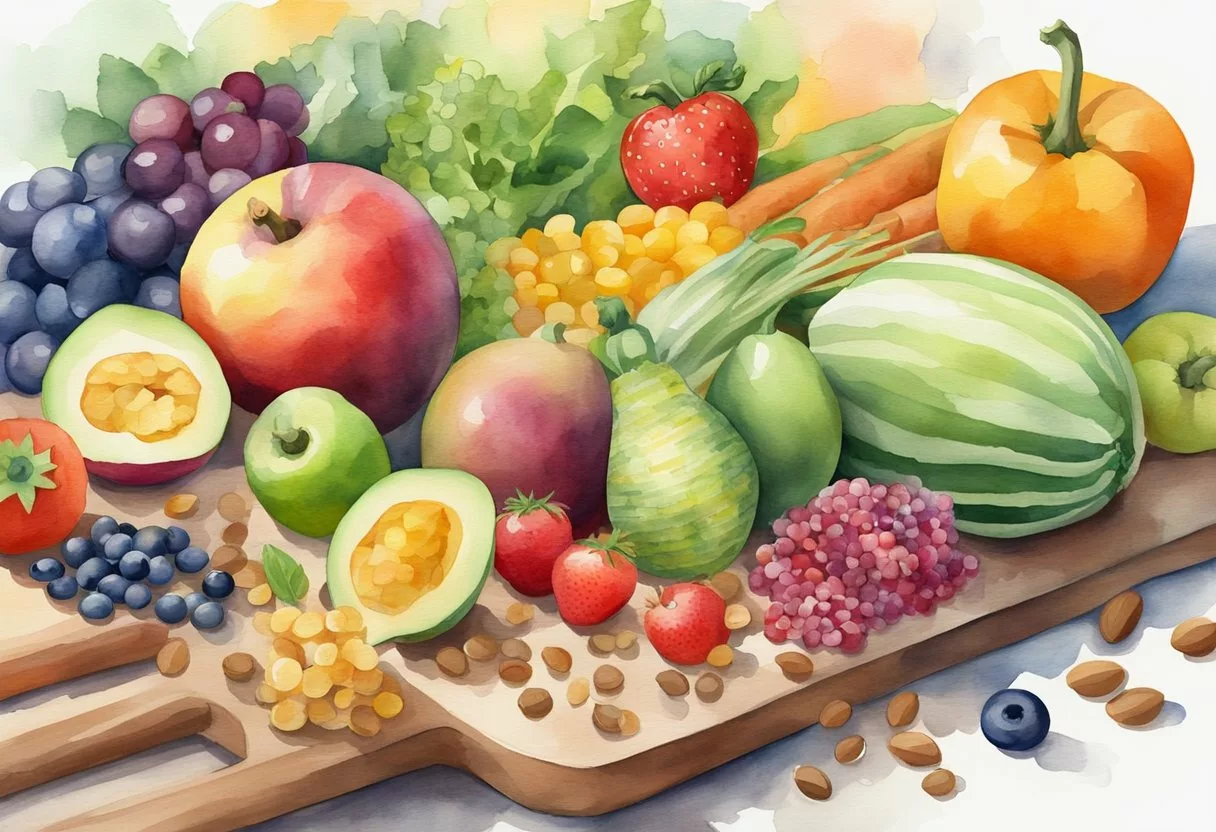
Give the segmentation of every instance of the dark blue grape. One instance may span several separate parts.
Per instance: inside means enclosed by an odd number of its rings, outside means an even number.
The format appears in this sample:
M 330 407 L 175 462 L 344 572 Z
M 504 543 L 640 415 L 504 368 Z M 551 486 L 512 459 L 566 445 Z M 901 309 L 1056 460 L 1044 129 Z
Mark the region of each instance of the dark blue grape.
M 127 184 L 141 197 L 154 200 L 168 196 L 185 181 L 186 169 L 182 150 L 174 141 L 166 139 L 150 139 L 137 145 L 128 158 L 124 167 L 124 176 Z
M 160 586 L 168 583 L 173 579 L 175 572 L 173 565 L 169 559 L 163 555 L 154 557 L 149 560 L 149 572 L 147 577 L 147 581 L 154 585 Z
M 190 247 L 185 244 L 179 244 L 174 247 L 169 256 L 165 265 L 175 278 L 179 275 L 183 266 Z
M 34 580 L 42 582 L 49 582 L 64 575 L 64 564 L 56 558 L 41 558 L 31 563 L 28 571 L 30 577 Z
M 185 601 L 187 609 L 191 614 L 201 605 L 208 602 L 208 598 L 201 592 L 193 592 L 185 595 Z
M 29 182 L 19 182 L 10 186 L 0 197 L 0 243 L 12 247 L 25 247 L 30 245 L 36 225 L 44 213 L 33 207 L 28 200 Z
M 82 321 L 73 314 L 70 308 L 66 288 L 58 284 L 47 284 L 39 293 L 36 303 L 36 312 L 41 330 L 50 334 L 62 342 Z
M 91 591 L 96 589 L 101 579 L 113 573 L 114 565 L 103 558 L 95 557 L 83 563 L 77 570 L 76 579 L 82 588 Z
M 109 617 L 114 611 L 114 603 L 112 599 L 99 592 L 91 592 L 82 598 L 78 607 L 80 614 L 85 618 L 91 620 L 103 620 Z
M 149 575 L 150 569 L 150 560 L 146 554 L 137 550 L 132 550 L 122 556 L 118 563 L 119 571 L 124 578 L 133 581 L 141 581 Z
M 71 568 L 76 569 L 89 559 L 96 556 L 96 550 L 93 543 L 89 538 L 81 537 L 73 537 L 64 541 L 60 546 L 61 554 L 66 564 Z
M 80 203 L 86 199 L 87 185 L 84 179 L 80 174 L 61 167 L 49 167 L 38 171 L 29 179 L 28 199 L 33 207 L 42 211 L 47 211 L 64 204 L 73 202 Z
M 134 191 L 124 184 L 122 187 L 89 203 L 108 224 L 116 210 L 121 206 L 134 197 Z
M 133 537 L 133 547 L 151 557 L 167 554 L 168 550 L 168 532 L 165 528 L 154 525 L 150 525 L 138 530 Z
M 83 151 L 74 162 L 73 170 L 84 178 L 87 188 L 85 199 L 92 200 L 113 193 L 124 185 L 122 169 L 131 149 L 129 145 L 117 143 L 103 143 L 93 145 Z
M 54 277 L 66 278 L 86 263 L 105 256 L 107 243 L 106 223 L 94 208 L 87 204 L 70 203 L 54 208 L 43 215 L 34 230 L 31 245 L 32 251 L 40 266 Z
M 116 603 L 123 603 L 126 591 L 132 582 L 118 574 L 111 574 L 101 578 L 97 586 L 97 591 L 105 595 Z
M 95 546 L 100 547 L 104 545 L 105 541 L 109 536 L 118 532 L 118 522 L 111 516 L 100 516 L 93 524 L 90 531 L 90 537 Z
M 38 322 L 36 311 L 36 293 L 28 286 L 22 283 L 7 280 L 0 283 L 0 342 L 6 345 L 11 344 L 24 334 L 37 330 Z
M 221 599 L 231 595 L 235 588 L 235 583 L 232 575 L 226 571 L 218 570 L 213 570 L 203 577 L 202 588 L 204 594 L 213 599 Z
M 165 276 L 153 276 L 143 280 L 135 297 L 135 305 L 146 308 L 167 313 L 180 319 L 182 315 L 179 296 L 180 288 L 179 284 L 175 279 Z
M 19 392 L 29 395 L 38 395 L 42 389 L 42 382 L 50 362 L 59 346 L 59 341 L 47 333 L 41 332 L 31 332 L 20 337 L 10 346 L 5 357 L 5 372 L 12 387 Z
M 120 522 L 118 528 L 119 533 L 125 534 L 133 538 L 137 534 L 138 528 L 129 522 Z
M 177 244 L 190 243 L 212 210 L 208 189 L 195 184 L 184 183 L 158 203 L 160 209 L 172 218 L 176 231 L 175 240 Z
M 8 347 L 0 343 L 0 393 L 12 392 L 13 388 L 7 376 L 4 366 L 6 362 Z
M 115 562 L 119 560 L 128 552 L 132 551 L 134 547 L 132 537 L 120 531 L 113 534 L 108 538 L 103 546 L 103 555 L 107 560 Z
M 178 526 L 170 526 L 167 530 L 167 549 L 169 553 L 176 554 L 187 548 L 190 544 L 190 536 L 184 529 Z
M 181 595 L 167 594 L 157 600 L 154 607 L 154 611 L 158 619 L 167 624 L 174 624 L 183 621 L 190 614 L 185 600 Z
M 131 199 L 118 208 L 112 216 L 108 227 L 110 251 L 114 257 L 139 269 L 152 269 L 165 263 L 175 244 L 176 228 L 172 219 L 153 204 L 137 199 Z
M 6 274 L 9 281 L 15 281 L 26 285 L 36 292 L 55 279 L 39 266 L 30 248 L 21 248 L 14 251 L 7 265 Z
M 134 609 L 141 609 L 147 606 L 152 600 L 152 595 L 151 591 L 147 586 L 137 583 L 133 583 L 127 589 L 124 595 L 124 601 L 129 608 Z
M 191 622 L 197 629 L 208 630 L 217 628 L 223 624 L 225 616 L 225 611 L 222 605 L 214 601 L 207 601 L 196 607 L 191 614 Z
M 138 291 L 138 273 L 128 265 L 105 258 L 88 263 L 74 274 L 67 284 L 67 296 L 72 313 L 83 320 L 108 305 L 130 302 Z
M 77 581 L 74 577 L 65 575 L 49 582 L 46 589 L 47 592 L 50 597 L 57 600 L 67 600 L 75 597 L 79 588 Z
M 176 568 L 180 571 L 193 574 L 198 572 L 205 568 L 209 561 L 208 553 L 197 547 L 190 546 L 177 553 L 175 557 Z

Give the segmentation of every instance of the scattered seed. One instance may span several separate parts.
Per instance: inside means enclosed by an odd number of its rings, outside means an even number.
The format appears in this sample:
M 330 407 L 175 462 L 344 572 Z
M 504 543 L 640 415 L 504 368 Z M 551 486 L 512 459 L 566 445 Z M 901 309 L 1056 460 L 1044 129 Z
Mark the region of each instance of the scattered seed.
M 949 769 L 938 769 L 926 775 L 922 781 L 922 789 L 931 796 L 943 797 L 952 793 L 956 787 L 956 777 Z
M 249 681 L 253 676 L 256 670 L 256 662 L 250 654 L 242 652 L 228 654 L 222 661 L 222 668 L 226 677 L 234 681 L 241 682 Z
M 720 572 L 709 579 L 709 584 L 725 601 L 729 602 L 738 595 L 741 589 L 741 581 L 736 575 L 730 572 Z
M 1123 726 L 1141 726 L 1152 722 L 1160 713 L 1164 705 L 1164 695 L 1159 691 L 1147 687 L 1128 688 L 1106 703 L 1106 711 L 1113 720 Z
M 720 676 L 712 672 L 707 671 L 699 675 L 695 683 L 695 688 L 697 695 L 702 701 L 709 702 L 714 702 L 721 698 L 724 687 L 724 683 Z
M 615 639 L 615 648 L 619 651 L 629 650 L 637 641 L 637 634 L 630 630 L 624 630 L 616 634 Z
M 935 741 L 927 735 L 920 732 L 906 731 L 895 735 L 888 741 L 888 748 L 893 756 L 910 766 L 918 767 L 939 765 L 941 761 L 941 752 Z
M 218 510 L 221 517 L 231 523 L 244 521 L 248 515 L 248 507 L 244 497 L 234 492 L 227 492 L 220 497 L 218 503 Z
M 1201 657 L 1206 656 L 1216 650 L 1216 623 L 1205 617 L 1196 617 L 1181 622 L 1173 631 L 1171 637 L 1171 646 L 1185 655 L 1193 657 Z
M 690 686 L 687 677 L 682 673 L 673 669 L 668 669 L 660 672 L 656 676 L 656 680 L 660 688 L 669 696 L 673 697 L 686 695 L 689 691 Z
M 576 707 L 584 703 L 588 699 L 590 691 L 590 685 L 588 681 L 585 677 L 578 677 L 571 680 L 567 689 L 567 700 L 570 705 Z
M 374 736 L 379 733 L 381 726 L 380 718 L 370 706 L 360 705 L 352 710 L 350 716 L 350 727 L 352 731 L 361 736 L 368 737 Z
M 524 690 L 520 695 L 518 701 L 518 707 L 525 716 L 531 719 L 539 719 L 544 717 L 552 710 L 553 704 L 552 698 L 548 691 L 542 688 L 531 687 Z
M 852 763 L 861 758 L 864 753 L 866 745 L 864 738 L 859 735 L 851 735 L 840 740 L 836 745 L 834 751 L 834 756 L 837 762 L 844 764 Z
M 323 727 L 337 718 L 337 712 L 333 705 L 329 700 L 323 699 L 312 699 L 305 706 L 306 714 L 309 722 L 319 725 Z
M 307 612 L 296 617 L 292 624 L 292 633 L 297 639 L 306 640 L 314 638 L 324 630 L 324 617 L 318 612 Z
M 219 547 L 210 557 L 210 568 L 222 570 L 234 574 L 243 568 L 248 562 L 247 554 L 238 546 L 229 544 Z
M 273 599 L 273 594 L 269 584 L 263 583 L 251 588 L 247 592 L 247 599 L 250 604 L 254 606 L 262 606 L 267 604 Z
M 826 728 L 837 728 L 842 726 L 850 719 L 852 712 L 851 705 L 843 700 L 832 700 L 823 706 L 819 716 L 819 723 Z
M 593 680 L 596 690 L 601 693 L 615 693 L 623 687 L 624 681 L 624 675 L 619 669 L 611 665 L 602 665 L 594 671 Z
M 724 668 L 729 666 L 733 661 L 733 651 L 729 645 L 725 644 L 720 644 L 711 649 L 706 659 L 707 663 L 716 668 Z
M 572 658 L 570 653 L 562 647 L 544 647 L 541 652 L 542 660 L 551 671 L 559 674 L 566 673 L 571 669 L 572 663 Z
M 1111 693 L 1123 683 L 1127 676 L 1126 670 L 1116 662 L 1105 660 L 1092 660 L 1077 665 L 1068 672 L 1066 679 L 1068 686 L 1080 695 L 1090 697 L 1099 697 Z
M 271 648 L 272 660 L 284 657 L 293 659 L 302 665 L 305 661 L 305 652 L 303 646 L 289 638 L 285 637 L 276 637 L 272 642 Z
M 221 535 L 222 540 L 227 544 L 239 546 L 245 543 L 248 537 L 248 528 L 246 524 L 242 523 L 232 523 L 225 528 Z
M 777 655 L 775 661 L 786 677 L 793 681 L 802 681 L 810 677 L 813 673 L 814 668 L 812 660 L 806 654 L 795 651 L 787 651 Z
M 499 665 L 499 675 L 502 680 L 511 684 L 521 684 L 531 679 L 532 671 L 531 667 L 527 662 L 516 659 L 507 659 Z
M 404 704 L 402 697 L 396 692 L 390 691 L 382 691 L 374 696 L 372 707 L 378 716 L 384 719 L 389 719 L 395 717 L 403 710 Z
M 521 602 L 514 602 L 506 610 L 506 619 L 509 624 L 514 625 L 519 625 L 533 619 L 535 611 L 535 607 L 533 605 Z
M 286 699 L 275 704 L 271 710 L 270 717 L 270 722 L 273 727 L 283 731 L 295 731 L 303 728 L 307 721 L 307 713 L 304 705 L 295 699 Z
M 233 573 L 234 581 L 237 586 L 244 589 L 249 589 L 260 584 L 267 583 L 265 571 L 262 565 L 259 561 L 249 560 L 245 566 L 235 573 Z
M 267 678 L 270 685 L 276 690 L 283 693 L 290 693 L 302 684 L 303 678 L 303 670 L 300 663 L 296 659 L 288 657 L 282 657 L 275 660 L 268 669 Z
M 593 708 L 592 719 L 595 726 L 606 733 L 619 734 L 621 730 L 621 724 L 622 710 L 614 706 L 598 702 Z
M 484 634 L 478 634 L 467 640 L 464 645 L 464 652 L 471 659 L 478 661 L 487 661 L 496 657 L 499 653 L 499 643 L 493 638 Z
M 468 661 L 465 653 L 454 647 L 444 647 L 437 652 L 436 662 L 441 672 L 450 677 L 462 677 L 468 672 Z
M 165 503 L 164 508 L 165 515 L 173 519 L 185 519 L 194 515 L 197 511 L 199 504 L 199 499 L 196 495 L 188 493 L 182 493 L 171 496 Z
M 726 607 L 725 614 L 725 624 L 728 629 L 733 631 L 741 629 L 748 626 L 751 622 L 751 614 L 747 607 L 741 604 L 731 604 Z
M 190 651 L 187 643 L 182 638 L 170 638 L 158 652 L 156 658 L 156 663 L 159 671 L 166 676 L 176 676 L 185 671 L 190 661 Z
M 909 725 L 915 720 L 919 710 L 919 699 L 917 693 L 910 691 L 904 691 L 892 698 L 886 709 L 886 716 L 888 724 L 892 727 L 903 727 Z
M 640 729 L 640 719 L 636 713 L 626 709 L 621 711 L 621 717 L 619 723 L 619 733 L 623 736 L 628 737 L 636 735 Z
M 832 795 L 832 786 L 829 778 L 824 772 L 814 766 L 804 765 L 797 768 L 794 773 L 794 780 L 797 787 L 805 797 L 815 800 L 827 800 Z
M 1123 641 L 1133 632 L 1139 621 L 1143 610 L 1143 599 L 1137 592 L 1130 590 L 1117 595 L 1105 604 L 1100 614 L 1099 625 L 1100 634 L 1109 643 L 1114 644 Z
M 289 632 L 294 621 L 302 614 L 299 608 L 292 606 L 287 606 L 278 609 L 272 614 L 270 624 L 273 633 L 281 635 Z
M 273 634 L 271 627 L 272 614 L 264 611 L 259 611 L 254 613 L 252 622 L 253 628 L 256 632 L 264 636 L 269 636 Z
M 604 633 L 593 635 L 590 639 L 590 646 L 593 652 L 602 655 L 606 655 L 612 652 L 616 649 L 616 637 L 612 634 Z
M 301 685 L 303 694 L 310 699 L 319 699 L 325 697 L 332 689 L 333 681 L 323 666 L 314 665 L 303 669 Z M 373 692 L 375 691 L 360 690 L 356 686 L 356 692 Z
M 524 662 L 530 661 L 532 657 L 532 650 L 525 642 L 517 638 L 510 638 L 503 641 L 500 647 L 500 652 L 509 659 L 517 659 Z

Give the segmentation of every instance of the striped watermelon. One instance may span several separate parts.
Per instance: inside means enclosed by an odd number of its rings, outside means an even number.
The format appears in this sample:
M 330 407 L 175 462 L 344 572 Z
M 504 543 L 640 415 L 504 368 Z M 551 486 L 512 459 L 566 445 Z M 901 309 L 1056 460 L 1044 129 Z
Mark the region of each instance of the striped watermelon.
M 845 436 L 839 465 L 843 475 L 881 481 L 919 479 L 928 488 L 954 495 L 958 528 L 985 537 L 1018 537 L 1061 527 L 1094 514 L 1132 480 L 1144 449 L 1143 419 L 1135 377 L 1119 342 L 1101 318 L 1073 294 L 1041 276 L 1008 263 L 962 254 L 909 254 L 874 267 L 819 309 L 809 328 L 809 344 L 839 399 Z

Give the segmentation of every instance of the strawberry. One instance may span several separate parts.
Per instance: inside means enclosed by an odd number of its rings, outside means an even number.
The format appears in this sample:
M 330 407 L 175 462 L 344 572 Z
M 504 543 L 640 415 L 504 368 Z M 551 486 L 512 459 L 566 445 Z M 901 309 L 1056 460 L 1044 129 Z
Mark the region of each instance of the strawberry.
M 728 70 L 720 60 L 701 69 L 694 82 L 694 97 L 683 101 L 673 88 L 662 81 L 630 89 L 625 95 L 636 98 L 653 97 L 663 102 L 632 119 L 622 137 L 620 157 L 625 176 L 636 195 L 653 209 L 672 204 L 688 210 L 701 201 L 719 199 L 728 207 L 745 194 L 753 179 L 758 157 L 758 132 L 740 101 L 720 91 L 737 89 L 742 83 L 744 69 L 737 65 Z
M 616 613 L 629 601 L 637 584 L 637 570 L 631 559 L 633 551 L 615 530 L 606 540 L 586 539 L 576 542 L 562 553 L 553 565 L 552 584 L 559 614 L 569 625 L 592 625 L 601 623 Z
M 659 598 L 649 600 L 651 605 L 644 617 L 644 627 L 648 639 L 663 658 L 675 664 L 694 665 L 704 662 L 712 648 L 727 642 L 730 633 L 725 624 L 725 603 L 720 595 L 710 587 L 697 583 L 678 583 L 666 587 Z
M 553 592 L 552 575 L 554 561 L 573 543 L 571 524 L 562 504 L 551 501 L 552 494 L 536 499 L 532 493 L 526 496 L 517 489 L 517 495 L 505 500 L 504 511 L 497 519 L 495 530 L 495 569 L 516 591 L 529 596 L 543 596 Z

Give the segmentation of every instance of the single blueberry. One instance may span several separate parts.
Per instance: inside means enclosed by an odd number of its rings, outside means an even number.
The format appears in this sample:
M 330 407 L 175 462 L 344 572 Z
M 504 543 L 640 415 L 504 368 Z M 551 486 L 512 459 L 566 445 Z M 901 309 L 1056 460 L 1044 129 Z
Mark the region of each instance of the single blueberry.
M 118 531 L 133 538 L 137 533 L 137 527 L 128 522 L 119 523 Z
M 7 264 L 6 273 L 8 280 L 24 284 L 36 292 L 40 292 L 44 287 L 55 280 L 51 275 L 41 268 L 34 257 L 31 248 L 19 248 L 14 251 Z
M 191 621 L 196 628 L 202 630 L 215 629 L 222 625 L 225 617 L 224 607 L 216 601 L 208 601 L 199 605 L 191 614 Z
M 221 599 L 227 597 L 234 591 L 235 587 L 233 576 L 226 571 L 218 570 L 213 570 L 203 578 L 202 587 L 204 594 L 213 599 Z
M 118 574 L 111 574 L 101 578 L 97 586 L 97 591 L 105 595 L 116 603 L 122 603 L 127 589 L 132 582 Z
M 167 552 L 174 554 L 179 553 L 190 545 L 190 536 L 184 529 L 178 526 L 170 526 L 166 531 L 167 535 L 166 540 Z
M 175 572 L 173 565 L 167 557 L 163 556 L 157 556 L 149 559 L 149 569 L 147 580 L 150 583 L 157 586 L 167 584 L 173 579 Z
M 60 344 L 59 340 L 44 332 L 38 331 L 24 334 L 11 344 L 5 356 L 5 373 L 11 386 L 17 391 L 29 395 L 36 395 L 41 392 L 43 380 L 52 359 Z
M 36 312 L 37 292 L 26 285 L 9 280 L 0 282 L 0 342 L 7 345 L 15 342 L 22 336 L 38 329 L 39 325 Z
M 184 600 L 189 613 L 193 614 L 194 610 L 201 605 L 208 602 L 209 599 L 201 592 L 193 592 L 186 595 Z
M 70 309 L 66 289 L 58 284 L 51 283 L 42 288 L 35 303 L 35 310 L 41 329 L 61 341 L 71 334 L 81 322 Z
M 1023 751 L 1037 747 L 1046 737 L 1050 728 L 1050 715 L 1044 702 L 1033 693 L 1020 689 L 1005 689 L 995 693 L 986 701 L 981 710 L 980 725 L 983 735 L 996 747 L 1004 750 Z
M 31 563 L 29 567 L 29 576 L 36 581 L 44 582 L 48 582 L 63 576 L 64 572 L 64 564 L 56 558 L 42 558 Z
M 147 606 L 151 602 L 152 596 L 151 590 L 145 584 L 133 583 L 127 589 L 124 595 L 124 601 L 129 608 L 134 609 L 141 609 Z
M 74 577 L 65 575 L 50 582 L 47 586 L 47 592 L 50 597 L 57 600 L 67 600 L 75 597 L 78 591 L 78 583 Z
M 120 531 L 108 537 L 103 547 L 103 554 L 106 559 L 112 561 L 117 561 L 134 548 L 131 536 Z
M 197 547 L 189 546 L 175 555 L 176 568 L 180 571 L 187 573 L 196 573 L 205 568 L 209 561 L 209 555 L 203 550 Z
M 29 179 L 28 198 L 30 203 L 35 209 L 46 211 L 68 202 L 83 202 L 86 196 L 87 186 L 85 179 L 79 173 L 60 167 L 49 167 L 38 171 Z
M 118 565 L 120 574 L 125 578 L 132 581 L 141 581 L 149 575 L 150 569 L 150 560 L 146 554 L 138 550 L 132 550 L 121 557 Z
M 99 592 L 91 592 L 80 600 L 78 608 L 80 613 L 84 618 L 92 620 L 104 620 L 113 613 L 114 605 L 112 599 Z
M 166 594 L 157 600 L 154 607 L 154 611 L 158 619 L 169 624 L 174 624 L 182 621 L 188 616 L 188 605 L 182 596 L 174 594 Z
M 108 537 L 118 532 L 118 523 L 112 516 L 102 516 L 95 521 L 91 528 L 90 536 L 93 543 L 99 547 L 103 545 Z
M 60 547 L 62 556 L 67 566 L 76 569 L 89 559 L 96 556 L 96 550 L 91 540 L 84 537 L 73 537 L 64 541 Z
M 133 547 L 151 557 L 167 554 L 168 550 L 168 531 L 160 526 L 152 525 L 140 529 L 133 537 Z
M 114 567 L 112 563 L 100 557 L 93 557 L 85 562 L 77 569 L 76 578 L 80 586 L 88 591 L 96 590 L 101 579 L 113 573 Z

